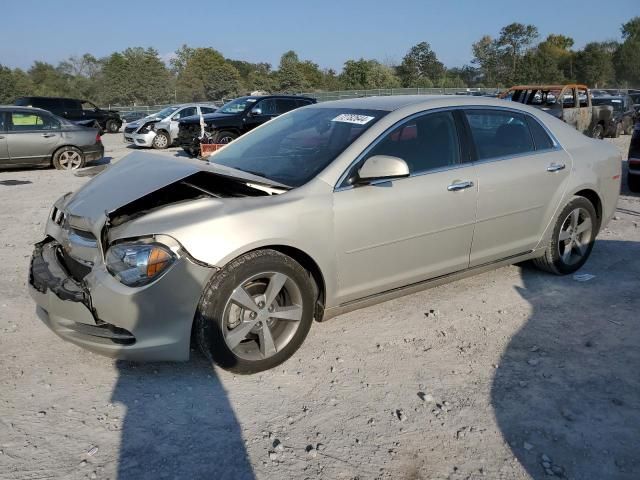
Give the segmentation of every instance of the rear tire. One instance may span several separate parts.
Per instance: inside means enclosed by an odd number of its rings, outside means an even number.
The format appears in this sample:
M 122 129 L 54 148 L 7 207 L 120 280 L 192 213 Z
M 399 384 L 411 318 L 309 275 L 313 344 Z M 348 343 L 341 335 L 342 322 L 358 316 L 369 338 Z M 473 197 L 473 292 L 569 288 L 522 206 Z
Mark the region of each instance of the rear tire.
M 232 261 L 213 277 L 202 296 L 195 320 L 195 336 L 202 353 L 213 362 L 225 369 L 241 374 L 255 373 L 275 367 L 290 358 L 302 344 L 310 329 L 313 320 L 315 301 L 313 284 L 309 273 L 295 260 L 275 250 L 265 249 L 247 253 Z
M 630 191 L 636 193 L 640 193 L 640 175 L 633 175 L 629 173 L 627 175 L 627 184 Z
M 107 132 L 111 133 L 115 133 L 119 132 L 121 125 L 115 120 L 108 120 L 105 125 Z
M 66 146 L 56 151 L 53 157 L 53 166 L 58 170 L 76 170 L 85 166 L 85 159 L 82 151 L 75 147 L 71 146 Z
M 562 210 L 559 215 L 553 230 L 551 239 L 542 257 L 533 259 L 532 263 L 539 269 L 558 275 L 565 275 L 573 273 L 582 267 L 590 255 L 599 227 L 599 221 L 593 204 L 584 197 L 575 196 Z
M 614 138 L 619 138 L 622 134 L 624 129 L 621 121 L 616 124 L 616 128 L 614 134 Z
M 626 127 L 624 132 L 626 136 L 627 135 L 632 135 L 634 128 L 634 123 L 632 120 L 627 127 Z

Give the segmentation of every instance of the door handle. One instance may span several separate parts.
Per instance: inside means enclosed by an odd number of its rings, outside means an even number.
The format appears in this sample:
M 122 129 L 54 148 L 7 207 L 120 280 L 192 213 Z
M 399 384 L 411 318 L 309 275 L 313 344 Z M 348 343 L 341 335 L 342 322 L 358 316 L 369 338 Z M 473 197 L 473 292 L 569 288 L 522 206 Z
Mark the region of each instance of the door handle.
M 50 138 L 55 136 L 55 134 L 53 133 L 45 133 L 41 134 L 42 136 L 42 137 L 46 138 Z
M 448 191 L 457 191 L 473 187 L 474 183 L 471 181 L 464 181 L 462 182 L 457 182 L 450 184 L 447 188 Z
M 565 169 L 565 164 L 560 164 L 552 163 L 547 167 L 547 171 L 550 172 L 556 172 Z

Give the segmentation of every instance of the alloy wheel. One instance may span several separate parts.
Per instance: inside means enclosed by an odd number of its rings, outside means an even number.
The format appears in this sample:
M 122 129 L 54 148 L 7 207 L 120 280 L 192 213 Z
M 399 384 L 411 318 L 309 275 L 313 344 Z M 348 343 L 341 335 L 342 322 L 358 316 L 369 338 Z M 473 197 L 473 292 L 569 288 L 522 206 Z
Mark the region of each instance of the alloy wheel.
M 65 170 L 74 170 L 78 168 L 82 163 L 82 157 L 78 152 L 71 150 L 66 151 L 62 152 L 58 158 L 58 162 L 61 167 Z
M 574 265 L 581 261 L 588 252 L 590 243 L 593 236 L 593 220 L 589 212 L 583 208 L 576 208 L 570 212 L 563 222 L 560 229 L 557 243 L 560 257 L 562 261 L 565 265 Z
M 292 278 L 280 272 L 264 272 L 252 276 L 244 281 L 234 289 L 224 308 L 223 319 L 223 332 L 226 345 L 237 357 L 247 360 L 263 360 L 271 357 L 286 347 L 294 336 L 302 320 L 303 310 L 302 294 L 300 288 Z
M 153 142 L 156 147 L 162 149 L 167 147 L 168 145 L 168 141 L 167 137 L 163 134 L 157 134 L 154 138 Z

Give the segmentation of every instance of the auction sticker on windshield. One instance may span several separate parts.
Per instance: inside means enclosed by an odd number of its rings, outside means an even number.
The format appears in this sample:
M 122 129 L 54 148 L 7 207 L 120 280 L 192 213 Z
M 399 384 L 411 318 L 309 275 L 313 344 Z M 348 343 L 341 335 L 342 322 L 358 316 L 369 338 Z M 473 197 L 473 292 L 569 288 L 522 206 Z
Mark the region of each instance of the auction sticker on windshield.
M 376 117 L 363 115 L 353 114 L 341 114 L 331 120 L 336 122 L 353 123 L 351 124 L 365 125 Z

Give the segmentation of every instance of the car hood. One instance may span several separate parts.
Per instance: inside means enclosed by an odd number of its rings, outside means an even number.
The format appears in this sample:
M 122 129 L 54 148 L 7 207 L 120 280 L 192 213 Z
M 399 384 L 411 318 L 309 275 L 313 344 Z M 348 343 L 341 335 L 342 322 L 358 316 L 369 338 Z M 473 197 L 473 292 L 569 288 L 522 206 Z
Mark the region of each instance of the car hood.
M 56 205 L 63 208 L 71 227 L 93 232 L 98 238 L 110 214 L 123 207 L 162 188 L 199 172 L 211 175 L 264 185 L 270 184 L 278 188 L 289 189 L 286 186 L 269 181 L 261 177 L 227 167 L 194 159 L 173 158 L 144 152 L 136 152 L 130 154 L 117 163 L 110 166 L 73 194 L 67 197 L 63 205 Z

